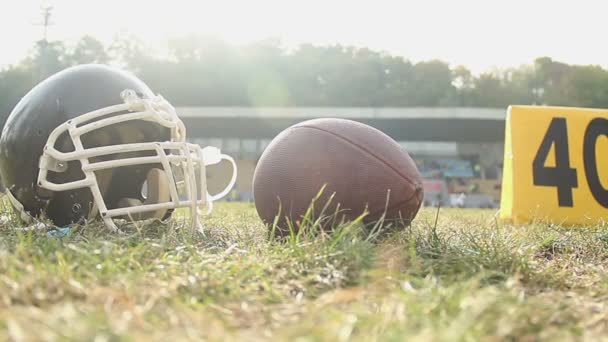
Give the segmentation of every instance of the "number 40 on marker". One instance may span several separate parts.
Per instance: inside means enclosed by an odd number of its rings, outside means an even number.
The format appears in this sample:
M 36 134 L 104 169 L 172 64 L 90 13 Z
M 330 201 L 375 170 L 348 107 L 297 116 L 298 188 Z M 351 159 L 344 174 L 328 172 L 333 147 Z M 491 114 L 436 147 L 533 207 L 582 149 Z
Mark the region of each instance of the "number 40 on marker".
M 578 173 L 576 169 L 571 167 L 569 151 L 568 130 L 566 118 L 560 117 L 555 117 L 551 121 L 534 159 L 532 164 L 534 185 L 541 186 L 552 186 L 557 188 L 558 202 L 559 207 L 574 207 L 572 189 L 578 187 Z M 602 118 L 595 118 L 590 121 L 586 128 L 583 139 L 582 152 L 585 176 L 591 193 L 597 202 L 604 207 L 608 208 L 608 190 L 601 184 L 598 172 L 596 156 L 596 144 L 600 135 L 608 136 L 608 119 Z M 545 166 L 552 145 L 554 147 L 555 155 L 555 167 Z

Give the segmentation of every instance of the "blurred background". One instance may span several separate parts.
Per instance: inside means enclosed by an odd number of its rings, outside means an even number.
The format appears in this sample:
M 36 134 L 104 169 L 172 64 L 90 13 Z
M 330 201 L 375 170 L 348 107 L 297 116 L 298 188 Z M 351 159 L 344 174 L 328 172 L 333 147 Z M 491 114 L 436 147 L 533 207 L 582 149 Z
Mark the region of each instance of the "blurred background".
M 168 2 L 137 1 L 26 0 L 4 4 L 0 19 L 0 119 L 4 122 L 19 99 L 38 82 L 63 68 L 84 63 L 113 64 L 134 72 L 155 91 L 169 100 L 186 123 L 191 142 L 216 146 L 239 159 L 238 184 L 228 200 L 252 201 L 251 181 L 256 162 L 272 138 L 288 126 L 307 119 L 319 117 L 340 117 L 360 121 L 378 128 L 393 137 L 413 156 L 425 179 L 426 205 L 473 207 L 495 207 L 499 205 L 506 107 L 512 104 L 608 107 L 608 50 L 602 42 L 605 10 L 600 1 L 578 1 L 576 6 L 552 1 L 440 1 L 436 0 L 372 1 L 194 1 L 176 0 Z M 226 169 L 210 169 L 211 191 L 227 180 Z

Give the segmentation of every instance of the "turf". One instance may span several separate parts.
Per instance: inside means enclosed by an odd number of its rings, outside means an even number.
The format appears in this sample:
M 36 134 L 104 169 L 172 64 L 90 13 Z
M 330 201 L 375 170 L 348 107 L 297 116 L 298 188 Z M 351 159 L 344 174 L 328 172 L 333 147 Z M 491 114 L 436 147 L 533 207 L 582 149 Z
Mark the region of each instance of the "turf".
M 64 237 L 50 237 L 44 232 L 16 231 L 17 222 L 6 219 L 0 231 L 0 340 L 246 340 L 392 341 L 413 340 L 596 340 L 608 333 L 607 287 L 608 227 L 604 225 L 568 229 L 539 222 L 522 226 L 504 225 L 496 221 L 494 211 L 464 210 L 424 209 L 411 226 L 384 234 L 370 233 L 357 223 L 342 224 L 332 236 L 304 234 L 281 243 L 267 240 L 267 231 L 258 218 L 252 204 L 220 204 L 205 222 L 205 235 L 178 228 L 183 224 L 178 217 L 170 226 L 153 225 L 132 227 L 123 235 L 111 234 L 99 225 L 88 225 Z

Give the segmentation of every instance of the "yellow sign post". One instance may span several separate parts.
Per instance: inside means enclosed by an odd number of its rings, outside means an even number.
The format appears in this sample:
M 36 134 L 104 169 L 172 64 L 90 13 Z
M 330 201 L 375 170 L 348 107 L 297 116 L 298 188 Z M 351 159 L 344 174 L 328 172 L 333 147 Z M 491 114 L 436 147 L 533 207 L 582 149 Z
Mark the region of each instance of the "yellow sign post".
M 558 107 L 512 106 L 508 109 L 506 123 L 504 164 L 500 218 L 515 223 L 525 223 L 536 219 L 565 224 L 591 224 L 608 219 L 608 110 Z

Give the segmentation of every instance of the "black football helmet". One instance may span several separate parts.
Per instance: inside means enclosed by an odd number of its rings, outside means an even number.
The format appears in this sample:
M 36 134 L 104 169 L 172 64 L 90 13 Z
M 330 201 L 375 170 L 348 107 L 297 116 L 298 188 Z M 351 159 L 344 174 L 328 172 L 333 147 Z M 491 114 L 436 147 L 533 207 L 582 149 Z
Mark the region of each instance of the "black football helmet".
M 10 201 L 19 212 L 22 219 L 28 221 L 33 217 L 45 216 L 58 226 L 80 223 L 99 217 L 113 230 L 117 229 L 114 219 L 144 220 L 149 219 L 167 219 L 175 208 L 189 207 L 193 226 L 198 226 L 198 211 L 205 206 L 209 211 L 211 202 L 225 195 L 233 186 L 236 176 L 236 166 L 231 158 L 210 147 L 203 148 L 186 142 L 186 131 L 174 108 L 160 96 L 156 96 L 143 82 L 130 73 L 109 66 L 97 65 L 81 65 L 64 70 L 41 82 L 22 98 L 8 118 L 0 139 L 0 172 Z M 211 197 L 206 190 L 205 166 L 218 163 L 223 159 L 230 161 L 234 167 L 231 183 L 219 194 Z

